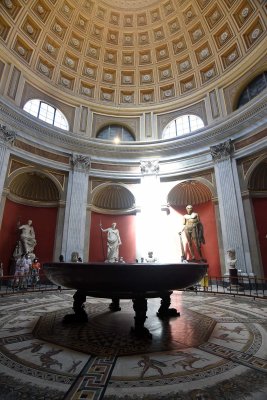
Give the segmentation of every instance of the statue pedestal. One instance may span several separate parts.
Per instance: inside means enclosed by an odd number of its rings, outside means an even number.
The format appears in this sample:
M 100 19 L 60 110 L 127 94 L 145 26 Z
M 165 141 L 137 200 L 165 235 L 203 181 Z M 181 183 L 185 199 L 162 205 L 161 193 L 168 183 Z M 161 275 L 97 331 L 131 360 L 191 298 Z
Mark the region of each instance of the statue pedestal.
M 239 285 L 238 276 L 238 271 L 234 266 L 233 268 L 229 268 L 229 285 L 227 289 L 227 290 L 232 291 L 230 290 L 238 291 L 242 291 L 244 290 L 242 286 Z

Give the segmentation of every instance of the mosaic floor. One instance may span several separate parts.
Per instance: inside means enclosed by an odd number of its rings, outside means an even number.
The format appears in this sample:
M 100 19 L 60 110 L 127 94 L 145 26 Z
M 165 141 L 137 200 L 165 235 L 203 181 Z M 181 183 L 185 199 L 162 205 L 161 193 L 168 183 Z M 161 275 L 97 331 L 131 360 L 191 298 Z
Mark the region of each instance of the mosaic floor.
M 146 326 L 153 335 L 152 340 L 135 338 L 130 332 L 134 319 L 134 313 L 130 299 L 121 301 L 121 312 L 111 313 L 108 307 L 110 301 L 106 299 L 87 298 L 86 308 L 89 318 L 89 323 L 62 325 L 63 316 L 72 312 L 72 301 L 73 291 L 28 294 L 0 298 L 0 400 L 71 400 L 85 399 L 96 400 L 222 400 L 263 400 L 267 399 L 267 300 L 189 292 L 173 292 L 171 306 L 180 312 L 182 316 L 161 321 L 156 315 L 161 299 L 149 299 Z

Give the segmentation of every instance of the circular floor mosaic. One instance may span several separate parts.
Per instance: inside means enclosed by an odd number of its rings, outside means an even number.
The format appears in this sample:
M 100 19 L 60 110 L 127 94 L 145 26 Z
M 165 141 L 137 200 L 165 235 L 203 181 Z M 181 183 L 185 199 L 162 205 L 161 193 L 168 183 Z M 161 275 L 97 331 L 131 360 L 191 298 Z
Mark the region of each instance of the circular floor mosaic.
M 117 312 L 111 312 L 108 307 L 108 304 L 90 304 L 90 299 L 85 308 L 89 318 L 88 323 L 77 323 L 63 324 L 64 315 L 73 313 L 72 309 L 63 309 L 48 313 L 40 318 L 37 326 L 34 331 L 34 335 L 36 338 L 52 342 L 56 344 L 93 355 L 128 355 L 148 352 L 172 350 L 187 347 L 198 346 L 207 341 L 215 325 L 215 321 L 210 317 L 201 315 L 180 305 L 182 308 L 180 317 L 176 317 L 167 319 L 159 319 L 156 314 L 158 306 L 158 301 L 148 301 L 148 309 L 145 327 L 148 328 L 152 335 L 152 339 L 136 338 L 131 332 L 131 328 L 134 324 L 134 312 L 132 308 L 132 301 L 127 301 L 121 302 L 121 311 Z

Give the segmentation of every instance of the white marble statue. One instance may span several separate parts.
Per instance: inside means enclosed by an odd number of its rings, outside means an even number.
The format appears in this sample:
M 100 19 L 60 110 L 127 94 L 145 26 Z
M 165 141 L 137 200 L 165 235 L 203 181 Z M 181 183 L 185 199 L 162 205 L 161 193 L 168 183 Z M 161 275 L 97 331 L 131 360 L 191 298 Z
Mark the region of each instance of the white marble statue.
M 34 229 L 32 225 L 32 220 L 28 220 L 27 224 L 22 225 L 18 228 L 21 232 L 20 236 L 20 240 L 22 245 L 22 248 L 24 253 L 33 254 L 34 250 L 35 247 L 37 243 L 35 237 L 35 233 Z
M 107 257 L 106 261 L 109 262 L 115 262 L 119 260 L 119 246 L 122 244 L 119 231 L 116 227 L 116 223 L 114 221 L 111 226 L 111 227 L 104 229 L 103 230 L 101 222 L 100 224 L 100 228 L 102 232 L 107 232 Z

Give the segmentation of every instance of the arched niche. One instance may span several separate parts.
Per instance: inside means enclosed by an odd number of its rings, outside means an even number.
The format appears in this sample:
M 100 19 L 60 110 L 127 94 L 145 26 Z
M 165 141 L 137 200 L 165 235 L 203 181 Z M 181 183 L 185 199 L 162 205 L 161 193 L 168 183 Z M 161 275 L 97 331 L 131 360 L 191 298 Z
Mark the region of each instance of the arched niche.
M 135 218 L 136 211 L 135 202 L 135 197 L 131 191 L 123 184 L 110 183 L 106 183 L 98 186 L 92 191 L 90 208 L 91 212 L 90 237 L 89 250 L 89 261 L 105 261 L 107 252 L 106 235 L 101 231 L 100 226 L 101 224 L 105 228 L 110 227 L 113 222 L 116 222 L 118 228 L 121 236 L 122 244 L 120 247 L 120 255 L 128 262 L 134 262 L 136 258 L 136 231 L 135 227 L 136 223 Z

